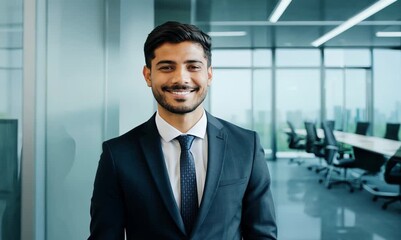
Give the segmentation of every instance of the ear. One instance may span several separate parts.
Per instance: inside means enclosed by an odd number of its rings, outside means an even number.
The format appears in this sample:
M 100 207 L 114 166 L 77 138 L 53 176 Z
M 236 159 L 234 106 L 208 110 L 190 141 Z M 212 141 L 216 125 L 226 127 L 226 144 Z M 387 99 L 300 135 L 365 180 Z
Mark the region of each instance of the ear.
M 145 65 L 143 68 L 143 75 L 148 87 L 151 87 L 151 70 Z
M 208 73 L 208 83 L 207 81 L 208 85 L 209 86 L 210 86 L 212 82 L 213 72 L 212 67 L 210 66 L 207 71 Z

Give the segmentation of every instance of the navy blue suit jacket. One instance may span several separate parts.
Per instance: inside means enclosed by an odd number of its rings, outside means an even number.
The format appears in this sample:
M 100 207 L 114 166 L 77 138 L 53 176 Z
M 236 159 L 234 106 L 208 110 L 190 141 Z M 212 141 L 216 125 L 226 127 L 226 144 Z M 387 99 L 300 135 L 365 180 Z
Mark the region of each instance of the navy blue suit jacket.
M 128 240 L 149 239 L 175 240 L 184 239 L 210 240 L 253 239 L 277 239 L 277 232 L 274 207 L 270 187 L 271 181 L 264 155 L 258 136 L 255 132 L 243 129 L 225 121 L 216 118 L 207 113 L 208 155 L 208 163 L 205 186 L 197 219 L 192 232 L 186 233 L 171 187 L 162 151 L 160 137 L 155 122 L 155 116 L 146 122 L 121 136 L 107 141 L 103 143 L 103 152 L 100 159 L 95 180 L 91 206 L 90 240 L 123 240 L 125 231 Z

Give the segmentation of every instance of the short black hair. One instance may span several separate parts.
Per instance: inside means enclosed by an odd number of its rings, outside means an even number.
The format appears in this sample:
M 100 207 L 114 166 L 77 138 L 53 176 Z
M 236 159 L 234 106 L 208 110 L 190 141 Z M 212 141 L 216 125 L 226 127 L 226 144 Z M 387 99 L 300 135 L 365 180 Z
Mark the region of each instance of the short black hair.
M 204 51 L 208 66 L 212 65 L 211 64 L 211 37 L 195 26 L 190 24 L 186 24 L 174 21 L 168 21 L 154 28 L 152 32 L 150 32 L 145 42 L 144 47 L 144 51 L 146 66 L 151 69 L 151 60 L 155 58 L 155 49 L 159 47 L 165 43 L 180 43 L 186 41 L 190 41 L 195 43 L 199 43 L 202 47 Z

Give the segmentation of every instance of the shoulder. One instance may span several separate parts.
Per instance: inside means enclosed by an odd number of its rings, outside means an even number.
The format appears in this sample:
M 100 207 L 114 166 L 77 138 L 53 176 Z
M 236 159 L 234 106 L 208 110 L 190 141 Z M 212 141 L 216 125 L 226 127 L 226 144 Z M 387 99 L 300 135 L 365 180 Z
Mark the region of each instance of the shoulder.
M 153 134 L 157 134 L 157 130 L 154 119 L 153 115 L 149 120 L 137 126 L 125 133 L 117 137 L 106 140 L 103 144 L 108 146 L 111 147 L 123 146 L 128 145 L 132 147 L 132 145 L 137 143 L 143 136 Z
M 208 116 L 208 124 L 217 128 L 224 132 L 229 137 L 233 137 L 241 139 L 253 139 L 257 138 L 257 134 L 255 131 L 241 127 L 235 124 L 230 122 L 214 116 L 208 113 L 207 118 Z

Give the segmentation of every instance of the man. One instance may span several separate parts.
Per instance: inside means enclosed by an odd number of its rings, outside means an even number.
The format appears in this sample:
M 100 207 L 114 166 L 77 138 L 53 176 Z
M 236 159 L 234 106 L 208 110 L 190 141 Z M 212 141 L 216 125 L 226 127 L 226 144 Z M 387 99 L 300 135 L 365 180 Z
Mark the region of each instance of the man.
M 211 38 L 194 26 L 175 22 L 168 22 L 157 27 L 149 34 L 144 47 L 146 65 L 143 70 L 144 77 L 158 104 L 157 112 L 146 122 L 121 136 L 103 143 L 103 150 L 98 167 L 91 204 L 90 239 L 124 239 L 124 231 L 128 239 L 175 239 L 221 240 L 232 239 L 276 239 L 277 233 L 274 208 L 270 188 L 271 180 L 257 134 L 216 118 L 205 111 L 202 105 L 212 80 L 211 55 Z

